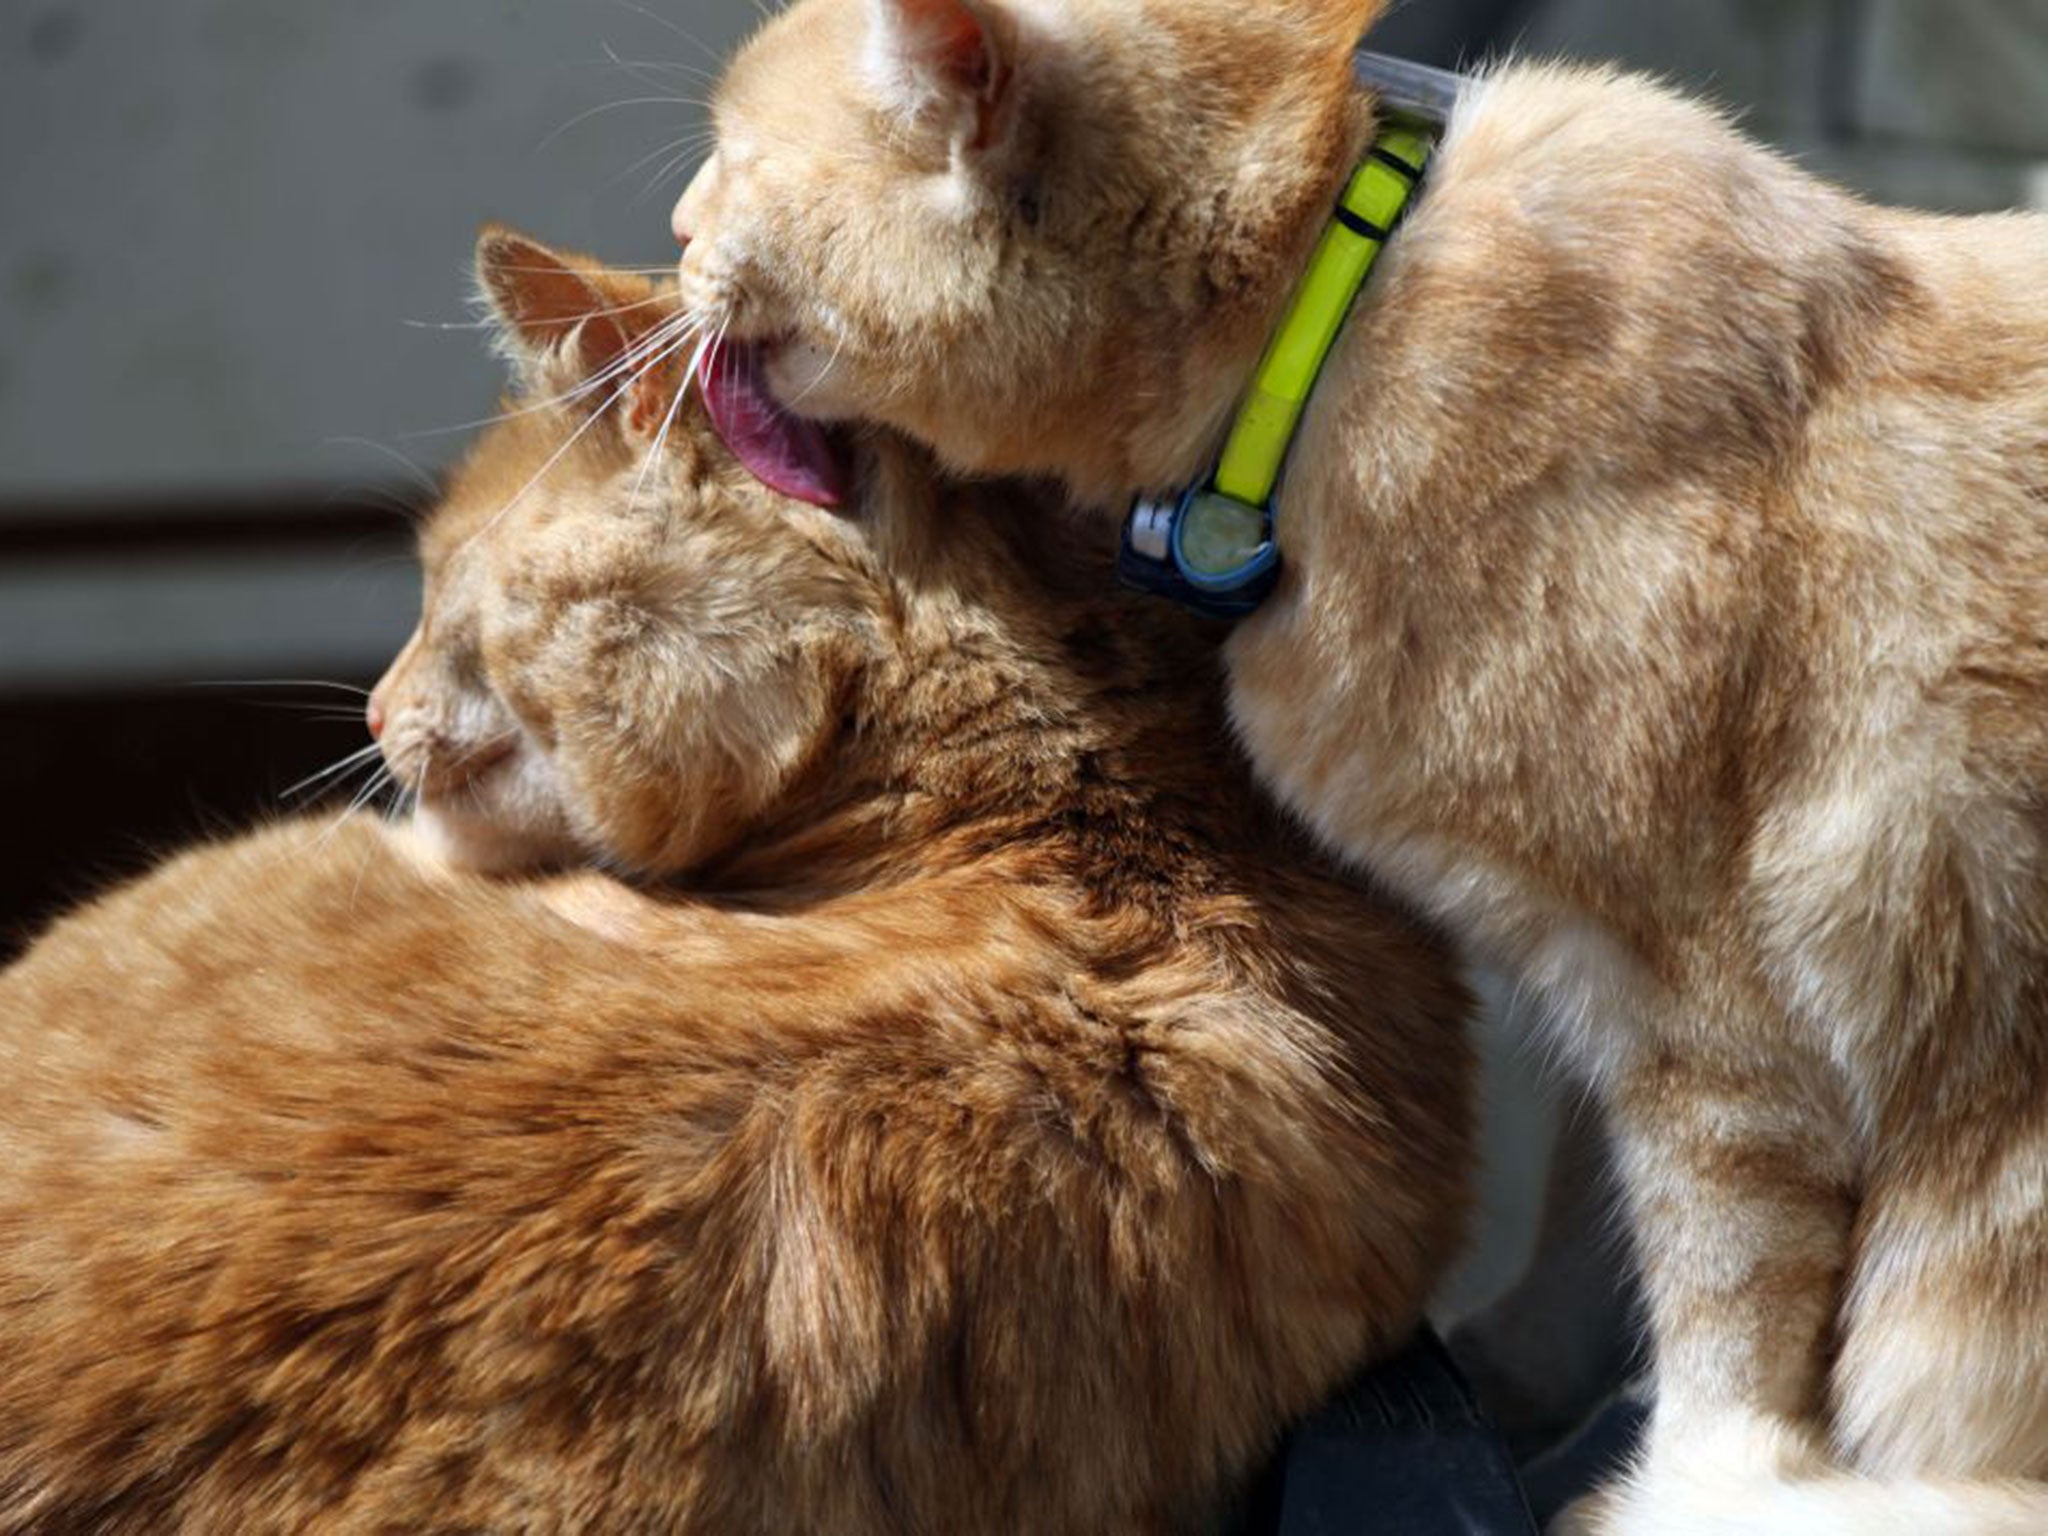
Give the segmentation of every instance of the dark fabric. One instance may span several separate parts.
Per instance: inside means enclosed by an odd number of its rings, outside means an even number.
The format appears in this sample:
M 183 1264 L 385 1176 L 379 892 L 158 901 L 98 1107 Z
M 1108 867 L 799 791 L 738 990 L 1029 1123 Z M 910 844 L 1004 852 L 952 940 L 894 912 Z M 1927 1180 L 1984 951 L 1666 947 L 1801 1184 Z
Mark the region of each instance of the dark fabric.
M 1242 1536 L 1537 1536 L 1537 1529 L 1506 1449 L 1439 1340 L 1426 1330 L 1404 1352 L 1361 1376 L 1288 1435 L 1278 1457 L 1255 1493 Z

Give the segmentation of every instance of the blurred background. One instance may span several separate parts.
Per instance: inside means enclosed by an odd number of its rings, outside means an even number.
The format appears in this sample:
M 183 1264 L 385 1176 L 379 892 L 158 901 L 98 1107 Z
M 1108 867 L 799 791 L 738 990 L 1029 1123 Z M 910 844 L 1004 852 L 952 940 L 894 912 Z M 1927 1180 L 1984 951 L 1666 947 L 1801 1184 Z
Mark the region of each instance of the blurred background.
M 668 204 L 687 176 L 711 71 L 760 14 L 751 0 L 0 0 L 0 790 L 11 810 L 0 849 L 0 959 L 59 907 L 183 839 L 276 809 L 289 786 L 364 742 L 358 698 L 411 628 L 417 597 L 407 517 L 495 401 L 499 378 L 467 311 L 467 261 L 477 225 L 494 218 L 625 263 L 669 261 Z M 1376 32 L 1376 47 L 1451 66 L 1514 51 L 1624 60 L 1703 88 L 1809 164 L 1883 199 L 1959 211 L 2048 202 L 2048 0 L 1407 0 Z M 1507 1273 L 1526 1236 L 1552 1103 L 1515 1057 L 1495 1062 L 1488 1234 L 1462 1290 L 1469 1300 Z

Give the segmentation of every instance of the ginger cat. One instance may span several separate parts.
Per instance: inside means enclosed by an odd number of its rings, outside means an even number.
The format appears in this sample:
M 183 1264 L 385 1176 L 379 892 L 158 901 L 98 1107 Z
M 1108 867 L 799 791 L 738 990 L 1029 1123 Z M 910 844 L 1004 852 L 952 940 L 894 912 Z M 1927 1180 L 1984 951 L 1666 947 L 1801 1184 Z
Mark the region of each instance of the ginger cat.
M 785 501 L 740 472 L 678 389 L 679 322 L 652 288 L 498 233 L 482 246 L 483 278 L 527 381 L 515 415 L 487 433 L 423 535 L 428 589 L 421 629 L 376 694 L 372 725 L 419 806 L 416 829 L 290 824 L 190 854 L 56 926 L 0 984 L 0 1528 L 11 1530 L 1177 1533 L 1207 1527 L 1286 1421 L 1408 1330 L 1458 1237 L 1468 1162 L 1466 999 L 1440 946 L 1380 900 L 1332 877 L 1262 803 L 1226 750 L 1213 646 L 1171 615 L 1135 611 L 1044 537 L 1049 512 L 1019 491 L 948 489 L 891 440 L 863 448 L 843 516 Z M 475 873 L 593 859 L 637 875 Z M 573 381 L 630 365 L 602 394 Z
M 1741 137 L 1718 115 L 1646 81 L 1598 69 L 1510 65 L 1472 83 L 1312 398 L 1275 508 L 1288 574 L 1227 648 L 1234 719 L 1261 775 L 1334 848 L 1438 916 L 1536 996 L 1612 1119 L 1651 1311 L 1658 1402 L 1648 1452 L 1630 1482 L 1577 1513 L 1577 1526 L 1612 1533 L 2048 1531 L 2048 1473 L 2048 290 L 2048 219 L 1943 219 L 1863 205 Z M 797 411 L 890 422 L 964 469 L 1046 472 L 1102 508 L 1199 479 L 1375 114 L 1346 65 L 1379 0 L 799 0 L 736 58 L 713 103 L 718 149 L 676 210 L 684 301 L 743 345 L 750 379 Z M 792 437 L 749 462 L 809 452 Z

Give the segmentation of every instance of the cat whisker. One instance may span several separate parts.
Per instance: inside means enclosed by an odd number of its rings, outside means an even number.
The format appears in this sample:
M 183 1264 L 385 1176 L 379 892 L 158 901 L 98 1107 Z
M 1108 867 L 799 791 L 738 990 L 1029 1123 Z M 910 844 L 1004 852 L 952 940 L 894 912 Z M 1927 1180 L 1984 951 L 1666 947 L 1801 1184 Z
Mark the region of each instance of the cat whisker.
M 678 73 L 706 85 L 715 85 L 719 76 L 715 73 L 699 67 L 676 62 L 660 61 L 628 60 L 621 57 L 608 42 L 600 44 L 610 65 L 654 87 L 661 84 L 660 80 L 648 81 L 647 74 Z M 690 99 L 683 104 L 701 109 L 708 108 L 708 102 L 701 99 Z
M 373 742 L 354 751 L 336 762 L 301 779 L 280 792 L 279 799 L 291 799 L 339 777 L 343 778 L 372 761 L 381 750 L 378 743 Z
M 313 852 L 325 847 L 339 829 L 357 814 L 382 787 L 394 780 L 386 766 L 371 777 L 365 786 L 357 792 L 344 809 L 315 841 L 310 845 Z
M 495 331 L 503 326 L 497 317 L 481 317 L 462 321 L 432 321 L 409 318 L 399 321 L 405 328 L 429 331 L 460 332 Z M 652 294 L 631 303 L 589 310 L 562 316 L 564 323 L 630 313 L 665 302 L 665 295 Z M 654 278 L 672 277 L 675 271 L 674 263 L 660 265 L 613 267 L 613 271 Z M 512 273 L 539 270 L 507 266 L 501 270 Z M 673 146 L 672 142 L 652 154 L 660 154 Z
M 470 432 L 568 405 L 595 392 L 607 382 L 632 366 L 641 352 L 686 329 L 690 316 L 680 316 L 655 328 L 641 343 L 629 348 L 614 362 L 569 390 L 555 396 L 526 403 L 514 409 L 450 427 L 431 429 L 404 434 L 408 440 Z M 606 403 L 606 409 L 620 397 L 615 396 Z
M 652 86 L 662 85 L 661 76 L 677 76 L 706 85 L 715 85 L 718 77 L 715 73 L 695 66 L 668 61 L 620 58 L 607 47 L 608 64 Z M 685 98 L 689 105 L 702 109 L 708 107 L 709 101 L 703 98 Z
M 644 202 L 679 173 L 689 169 L 693 161 L 700 164 L 704 155 L 715 140 L 699 140 L 684 144 L 658 168 L 651 178 L 635 195 L 635 204 Z M 620 177 L 631 174 L 630 170 Z
M 574 399 L 578 393 L 586 393 L 656 348 L 669 336 L 688 327 L 693 316 L 686 312 L 669 317 L 654 327 L 643 337 L 625 349 L 617 359 L 582 382 L 561 399 Z M 647 304 L 662 302 L 661 296 L 651 296 Z M 637 303 L 630 308 L 637 309 L 646 305 Z
M 731 316 L 722 317 L 717 326 L 701 336 L 687 368 L 682 388 L 686 394 L 693 385 L 702 390 L 701 376 L 706 357 L 717 356 L 722 364 L 726 363 L 724 353 L 717 351 L 726 337 L 731 321 Z
M 310 723 L 362 726 L 363 715 L 356 712 L 342 713 L 335 710 L 331 702 L 242 700 L 237 702 L 243 707 L 254 710 L 291 713 Z
M 389 513 L 403 521 L 415 524 L 424 518 L 432 502 L 438 499 L 438 494 L 425 498 L 378 485 L 338 485 L 323 498 L 323 505 L 330 507 L 345 505 L 367 506 Z
M 676 389 L 659 430 L 642 464 L 629 505 L 638 505 L 648 474 L 660 458 L 671 430 L 688 393 L 687 377 Z
M 612 183 L 622 181 L 638 172 L 652 162 L 665 156 L 672 158 L 697 152 L 715 142 L 716 134 L 708 130 L 697 130 L 673 138 L 638 158 L 612 178 Z
M 350 806 L 351 814 L 374 802 L 383 792 L 396 787 L 396 780 L 388 768 L 381 768 L 360 790 Z
M 626 387 L 630 389 L 676 350 L 688 336 L 696 322 L 693 314 L 685 312 L 655 327 L 645 338 L 626 349 L 619 357 L 562 397 L 562 402 L 567 403 L 587 396 L 622 374 L 631 371 Z M 614 395 L 596 414 L 602 415 L 618 397 Z
M 734 365 L 727 344 L 729 333 L 735 318 L 730 312 L 720 317 L 711 342 L 712 355 L 716 360 L 716 365 L 723 368 L 729 374 Z
M 681 106 L 687 108 L 700 107 L 701 103 L 674 96 L 657 96 L 626 99 L 603 104 L 579 113 L 550 133 L 535 145 L 532 153 L 537 155 L 570 131 L 583 123 L 599 116 L 630 108 L 650 105 Z
M 633 377 L 636 381 L 678 348 L 703 322 L 695 310 L 685 310 L 656 326 L 643 338 L 565 397 L 571 399 L 593 392 L 604 383 L 645 360 L 645 366 L 638 367 Z
M 606 271 L 616 274 L 621 273 L 634 275 L 653 276 L 672 274 L 674 270 L 673 263 L 630 265 L 607 262 L 605 266 Z M 516 273 L 545 273 L 554 269 L 535 267 L 505 266 L 497 270 Z
M 704 42 L 702 38 L 690 32 L 671 19 L 631 0 L 613 0 L 616 4 L 664 27 L 704 54 L 714 67 L 723 63 L 721 54 Z
M 842 356 L 846 343 L 843 332 L 836 342 L 832 353 L 824 365 L 814 376 L 811 382 L 785 407 L 777 402 L 777 411 L 779 415 L 787 416 L 795 414 L 795 409 L 812 393 L 823 384 Z
M 563 70 L 589 69 L 637 71 L 686 74 L 703 81 L 715 83 L 719 76 L 713 71 L 680 61 L 664 58 L 623 58 L 609 41 L 600 41 L 605 57 L 601 59 L 566 60 L 554 67 Z
M 498 512 L 465 540 L 465 546 L 495 528 L 589 432 L 622 399 L 656 367 L 686 344 L 692 329 L 691 316 L 685 315 L 657 330 L 656 335 L 668 334 L 660 350 L 628 378 L 595 410 L 582 423 Z
M 558 318 L 564 323 L 589 316 L 623 313 L 659 304 L 663 300 L 659 294 L 653 294 L 624 305 L 564 313 Z M 495 269 L 499 272 L 518 275 L 545 275 L 549 268 L 508 266 Z M 642 273 L 670 273 L 673 269 L 669 266 L 627 269 L 615 268 L 609 270 Z
M 195 688 L 294 688 L 325 689 L 344 692 L 366 700 L 370 697 L 370 690 L 353 684 L 321 679 L 282 678 L 278 679 L 218 680 L 198 680 L 187 682 L 183 686 Z
M 359 790 L 348 806 L 346 814 L 353 815 L 372 803 L 379 794 L 396 785 L 396 779 L 387 766 L 381 766 Z
M 348 906 L 348 910 L 352 916 L 356 902 L 360 895 L 362 883 L 376 851 L 376 843 L 366 840 L 354 881 L 352 882 Z
M 607 318 L 634 314 L 666 304 L 670 297 L 666 294 L 657 292 L 626 303 L 564 314 L 559 317 L 560 324 L 566 325 L 598 318 Z M 664 276 L 673 275 L 674 267 L 654 269 Z M 519 272 L 526 269 L 504 268 L 508 272 Z M 486 326 L 495 326 L 497 321 L 484 321 Z
M 395 567 L 403 567 L 417 571 L 418 562 L 416 554 L 408 552 L 391 554 L 358 563 L 337 574 L 337 580 L 347 577 L 358 577 L 383 571 Z M 416 519 L 422 521 L 432 515 L 433 507 L 422 507 L 417 510 Z
M 723 323 L 714 331 L 708 332 L 700 337 L 686 370 L 681 392 L 686 394 L 698 380 L 704 360 L 723 338 L 726 328 Z
M 404 471 L 415 484 L 430 498 L 438 497 L 440 488 L 436 480 L 430 475 L 411 457 L 388 445 L 366 437 L 356 436 L 335 436 L 325 440 L 329 446 L 366 448 L 383 456 Z
M 666 302 L 667 295 L 655 293 L 628 303 L 565 314 L 560 317 L 563 324 L 634 313 Z M 466 321 L 455 322 L 408 319 L 399 322 L 409 328 L 432 331 L 495 331 L 501 329 L 503 322 L 494 315 Z M 649 277 L 672 277 L 676 268 L 671 264 L 657 267 L 613 269 Z M 537 270 L 505 266 L 502 271 L 513 273 Z M 437 429 L 437 431 L 464 430 L 461 428 Z M 418 436 L 429 434 L 415 433 L 409 435 Z

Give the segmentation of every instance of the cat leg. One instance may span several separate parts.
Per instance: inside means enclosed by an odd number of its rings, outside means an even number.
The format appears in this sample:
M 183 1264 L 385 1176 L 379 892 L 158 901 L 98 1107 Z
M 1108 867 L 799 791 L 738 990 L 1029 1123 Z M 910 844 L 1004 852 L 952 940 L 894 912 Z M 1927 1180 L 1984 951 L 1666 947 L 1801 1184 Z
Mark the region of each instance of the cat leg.
M 1864 1192 L 1833 1369 L 1834 1441 L 1854 1470 L 1828 1464 L 1808 1427 L 1729 1414 L 1662 1418 L 1664 1435 L 1630 1479 L 1564 1512 L 1550 1536 L 2039 1536 L 2048 1530 L 2048 1484 L 2048 1444 L 2048 1304 L 2040 1283 L 2048 1271 L 2048 1148 L 2032 1138 L 1966 1164 L 1958 1151 L 1907 1180 L 1881 1179 Z M 1688 1385 L 1660 1367 L 1660 1387 L 1667 1394 Z M 1647 1256 L 1657 1236 L 1644 1232 Z M 1653 1281 L 1653 1307 L 1664 1300 Z
M 1658 1504 L 1593 1499 L 1571 1507 L 1547 1527 L 1546 1536 L 1600 1536 L 1623 1529 L 1631 1536 L 2041 1536 L 2048 1528 L 2048 1491 L 2022 1483 L 1893 1482 L 1834 1473 L 1807 1478 L 1739 1484 L 1698 1478 L 1688 1487 L 1667 1489 Z
M 1833 1382 L 1837 1439 L 1856 1468 L 1882 1477 L 2048 1477 L 2048 1189 L 2048 1149 L 2030 1128 L 2024 1139 L 1968 1166 L 1955 1156 L 1920 1171 L 1912 1181 L 1886 1181 L 1869 1192 Z
M 1712 1529 L 1727 1509 L 1743 1507 L 1757 1490 L 1820 1474 L 1828 1464 L 1819 1417 L 1853 1214 L 1847 1136 L 1821 1074 L 1678 1053 L 1647 1039 L 1640 1060 L 1617 1077 L 1608 1107 L 1650 1317 L 1656 1401 L 1645 1451 L 1632 1475 L 1569 1512 L 1565 1529 L 1634 1536 Z

